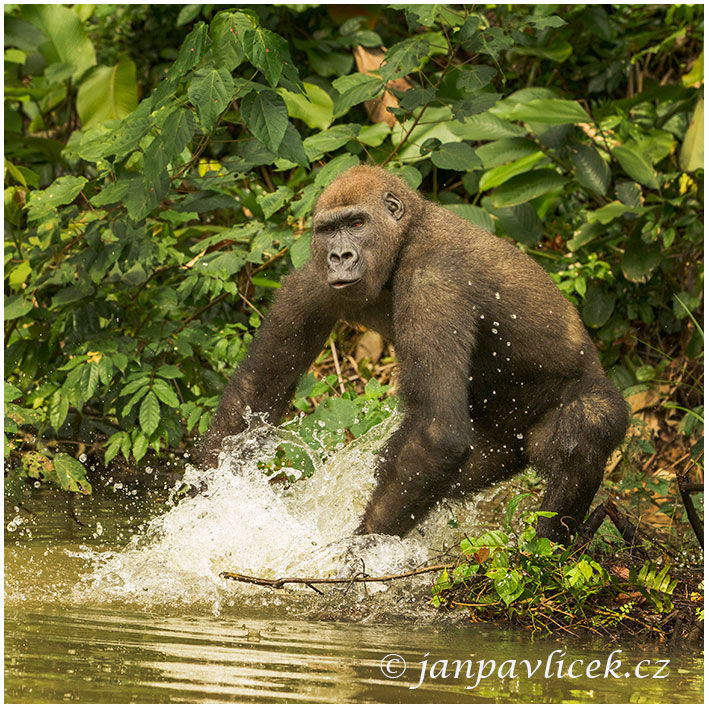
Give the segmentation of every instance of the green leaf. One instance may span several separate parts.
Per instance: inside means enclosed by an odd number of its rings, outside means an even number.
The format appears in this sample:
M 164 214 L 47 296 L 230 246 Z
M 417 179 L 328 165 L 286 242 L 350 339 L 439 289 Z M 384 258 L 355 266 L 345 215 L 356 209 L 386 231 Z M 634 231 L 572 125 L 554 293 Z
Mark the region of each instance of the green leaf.
M 285 135 L 288 124 L 288 111 L 285 101 L 275 91 L 269 90 L 249 93 L 241 102 L 241 114 L 249 131 L 273 152 L 277 152 L 280 145 Z
M 289 58 L 285 41 L 273 32 L 258 27 L 244 31 L 242 42 L 247 57 L 254 66 L 263 72 L 270 87 L 276 87 L 284 69 L 284 64 Z
M 212 38 L 212 43 L 217 65 L 225 68 L 231 72 L 245 60 L 245 54 L 240 37 L 245 31 L 253 27 L 252 22 L 243 13 L 226 10 L 218 13 L 210 25 L 210 31 Z
M 333 115 L 338 116 L 344 114 L 347 110 L 353 106 L 376 97 L 384 90 L 384 85 L 379 78 L 360 73 L 344 76 L 333 81 L 333 85 L 339 94 L 334 101 L 333 110 Z
M 507 116 L 511 120 L 518 120 L 526 122 L 539 123 L 550 125 L 559 125 L 571 123 L 583 123 L 590 122 L 591 118 L 587 113 L 577 102 L 568 100 L 547 98 L 532 100 L 526 103 L 517 104 Z
M 443 144 L 430 155 L 433 164 L 442 169 L 462 171 L 468 171 L 477 168 L 482 167 L 482 163 L 480 159 L 473 148 L 466 143 L 460 142 L 453 142 Z
M 486 111 L 469 117 L 462 122 L 456 121 L 451 124 L 450 129 L 457 137 L 467 140 L 494 140 L 509 137 L 522 136 L 526 134 L 526 130 Z
M 76 101 L 76 106 L 84 129 L 107 120 L 123 119 L 135 110 L 138 105 L 136 73 L 136 66 L 128 54 L 122 54 L 117 64 L 112 67 L 102 66 L 96 67 L 88 78 L 84 80 L 79 88 Z
M 274 214 L 284 206 L 293 196 L 293 190 L 286 186 L 280 186 L 276 191 L 258 196 L 257 201 L 263 212 L 266 219 L 270 218 Z
M 172 386 L 166 381 L 163 379 L 157 378 L 153 381 L 152 390 L 161 401 L 169 406 L 176 408 L 180 406 L 179 400 Z
M 541 195 L 562 188 L 567 181 L 553 169 L 543 169 L 529 172 L 512 178 L 493 192 L 492 199 L 494 207 L 512 206 L 526 202 Z
M 64 422 L 68 413 L 69 407 L 69 401 L 63 394 L 61 390 L 57 390 L 52 396 L 49 406 L 49 423 L 55 431 L 58 431 L 61 426 Z
M 612 149 L 612 153 L 628 176 L 645 186 L 654 189 L 659 189 L 660 183 L 657 174 L 648 159 L 631 148 L 624 145 Z
M 593 223 L 585 223 L 580 229 L 575 232 L 573 238 L 567 241 L 567 246 L 572 252 L 577 250 L 583 246 L 604 234 L 606 231 L 599 222 Z
M 143 458 L 147 451 L 149 443 L 148 439 L 144 433 L 139 432 L 136 437 L 133 443 L 132 451 L 134 459 L 138 461 Z
M 92 489 L 90 484 L 86 478 L 86 469 L 81 463 L 65 453 L 58 453 L 53 460 L 54 470 L 56 474 L 56 481 L 63 490 L 85 494 L 91 494 Z
M 687 172 L 692 172 L 704 167 L 704 101 L 702 96 L 700 96 L 695 107 L 690 124 L 682 144 L 679 156 L 679 161 L 681 169 Z M 702 57 L 695 62 L 695 69 L 698 65 L 701 71 L 703 65 Z
M 310 234 L 303 234 L 294 240 L 289 252 L 292 264 L 295 268 L 299 268 L 306 263 L 310 256 Z
M 361 127 L 356 124 L 346 124 L 342 125 L 337 125 L 325 131 L 320 132 L 306 138 L 303 142 L 304 147 L 309 160 L 313 161 L 322 157 L 325 153 L 333 151 L 344 145 L 357 137 Z
M 533 206 L 527 202 L 513 206 L 498 208 L 495 213 L 505 233 L 519 242 L 529 246 L 534 246 L 541 240 L 543 233 L 543 226 Z
M 6 297 L 4 303 L 4 320 L 13 320 L 21 317 L 27 314 L 33 307 L 32 301 L 20 295 L 16 295 L 14 296 Z
M 182 378 L 184 374 L 177 366 L 173 365 L 167 365 L 167 364 L 159 367 L 156 373 L 158 376 L 169 379 Z
M 170 69 L 170 73 L 176 76 L 183 74 L 195 67 L 201 59 L 206 45 L 207 37 L 207 25 L 203 22 L 198 22 L 185 40 L 181 47 L 176 60 Z
M 468 66 L 461 67 L 460 74 L 456 82 L 456 87 L 463 90 L 470 92 L 478 91 L 488 85 L 497 73 L 496 68 L 485 65 L 479 65 L 477 66 Z
M 527 156 L 534 153 L 538 152 L 538 146 L 532 141 L 525 138 L 518 138 L 515 137 L 499 139 L 476 148 L 476 152 L 482 161 L 485 169 L 490 169 L 498 166 Z
M 493 234 L 495 233 L 495 225 L 493 219 L 487 212 L 480 208 L 472 205 L 464 204 L 451 204 L 444 205 L 446 209 Z
M 588 223 L 598 222 L 605 225 L 626 214 L 642 214 L 649 209 L 645 207 L 631 207 L 616 200 L 596 210 L 590 211 L 587 214 Z
M 72 78 L 77 81 L 88 69 L 96 64 L 96 60 L 94 48 L 78 15 L 67 7 L 59 4 L 28 4 L 22 6 L 22 17 L 42 31 L 47 38 L 46 42 L 41 45 L 39 49 L 48 64 L 62 63 L 72 66 Z
M 592 283 L 588 287 L 585 299 L 583 303 L 582 312 L 583 320 L 588 327 L 599 328 L 606 323 L 612 314 L 615 306 L 616 298 L 615 294 L 606 289 L 603 285 L 596 283 Z
M 529 172 L 539 161 L 545 157 L 543 152 L 537 151 L 518 159 L 508 164 L 501 165 L 485 172 L 480 178 L 479 189 L 483 191 L 497 187 L 506 182 L 517 175 Z
M 165 120 L 160 135 L 153 139 L 145 151 L 144 168 L 144 176 L 148 185 L 157 188 L 156 181 L 161 174 L 165 171 L 168 165 L 176 160 L 187 146 L 192 138 L 194 131 L 194 117 L 190 110 L 179 107 L 172 111 Z
M 278 92 L 284 100 L 290 117 L 300 119 L 311 128 L 326 130 L 333 120 L 333 102 L 329 95 L 321 88 L 313 83 L 303 83 L 305 90 L 305 95 L 291 92 L 279 87 Z
M 574 163 L 576 178 L 581 185 L 603 196 L 607 192 L 611 178 L 611 172 L 609 167 L 595 148 L 585 145 L 577 143 L 572 146 L 572 158 Z
M 157 428 L 160 422 L 160 406 L 157 397 L 153 391 L 149 391 L 147 395 L 143 398 L 139 411 L 139 418 L 140 426 L 144 433 L 150 436 Z
M 288 122 L 286 129 L 285 135 L 278 148 L 278 155 L 288 161 L 297 165 L 301 165 L 308 167 L 310 163 L 306 154 L 301 136 L 292 123 Z
M 217 68 L 213 67 L 205 67 L 196 72 L 189 85 L 188 94 L 191 103 L 196 107 L 198 116 L 206 131 L 210 131 L 214 126 L 218 117 L 230 103 L 234 90 L 234 82 L 230 71 L 224 67 Z
M 51 215 L 59 206 L 72 202 L 81 191 L 87 182 L 86 178 L 67 175 L 57 179 L 45 190 L 32 192 L 27 207 L 29 221 L 35 221 Z
M 659 264 L 662 256 L 662 250 L 661 245 L 657 242 L 651 244 L 647 244 L 640 240 L 633 240 L 627 244 L 621 262 L 621 267 L 626 278 L 632 282 L 641 283 L 646 282 Z
M 420 68 L 423 62 L 427 58 L 429 51 L 429 42 L 425 37 L 417 36 L 397 43 L 388 49 L 380 69 L 381 78 L 386 82 L 402 77 Z
M 200 4 L 188 4 L 182 6 L 177 18 L 176 23 L 178 27 L 190 22 L 198 16 L 203 6 Z
M 336 177 L 350 168 L 361 164 L 356 155 L 345 153 L 332 160 L 317 173 L 313 184 L 318 188 L 324 188 L 333 181 Z

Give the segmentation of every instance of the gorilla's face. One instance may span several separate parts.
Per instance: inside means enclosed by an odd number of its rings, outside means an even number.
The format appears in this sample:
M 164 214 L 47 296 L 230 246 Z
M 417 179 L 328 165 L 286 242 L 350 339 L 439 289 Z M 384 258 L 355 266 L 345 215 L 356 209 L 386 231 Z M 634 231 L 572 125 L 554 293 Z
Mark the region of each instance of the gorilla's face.
M 331 288 L 341 292 L 348 299 L 369 299 L 375 297 L 386 281 L 394 261 L 392 232 L 399 232 L 399 222 L 404 212 L 403 203 L 393 193 L 387 192 L 376 206 L 352 204 L 320 211 L 314 218 L 312 247 L 314 256 L 325 261 L 327 282 Z

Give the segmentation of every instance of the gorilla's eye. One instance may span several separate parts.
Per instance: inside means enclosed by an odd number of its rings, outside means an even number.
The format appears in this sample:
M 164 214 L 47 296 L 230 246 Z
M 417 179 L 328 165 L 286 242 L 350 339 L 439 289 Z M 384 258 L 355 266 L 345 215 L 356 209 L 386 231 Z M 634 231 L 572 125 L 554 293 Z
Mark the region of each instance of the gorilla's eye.
M 361 219 L 356 219 L 358 220 L 354 220 L 351 224 L 352 227 L 358 229 L 364 226 L 364 221 Z

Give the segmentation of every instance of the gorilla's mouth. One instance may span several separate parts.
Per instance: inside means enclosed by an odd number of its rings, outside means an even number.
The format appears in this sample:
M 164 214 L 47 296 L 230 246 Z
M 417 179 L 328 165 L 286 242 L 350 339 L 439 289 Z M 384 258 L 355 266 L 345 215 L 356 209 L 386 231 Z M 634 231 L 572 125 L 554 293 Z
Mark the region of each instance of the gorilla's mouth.
M 330 286 L 336 289 L 342 289 L 356 284 L 360 282 L 362 278 L 357 278 L 349 281 L 343 280 L 339 280 L 331 282 Z

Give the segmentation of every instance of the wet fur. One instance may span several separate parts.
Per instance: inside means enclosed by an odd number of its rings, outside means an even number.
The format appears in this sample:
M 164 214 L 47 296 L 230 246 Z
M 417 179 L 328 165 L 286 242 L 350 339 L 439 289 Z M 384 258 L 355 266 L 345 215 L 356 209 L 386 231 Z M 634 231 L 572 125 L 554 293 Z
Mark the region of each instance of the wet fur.
M 444 496 L 480 489 L 532 465 L 550 481 L 541 508 L 559 513 L 555 518 L 540 520 L 541 533 L 565 541 L 584 517 L 599 486 L 607 458 L 624 436 L 628 420 L 626 403 L 604 374 L 594 347 L 575 310 L 536 262 L 509 244 L 428 201 L 381 168 L 359 166 L 339 177 L 323 192 L 314 211 L 314 221 L 356 204 L 371 216 L 360 250 L 365 276 L 357 285 L 339 292 L 327 286 L 328 239 L 314 229 L 309 263 L 285 278 L 282 287 L 243 364 L 225 389 L 211 427 L 201 442 L 199 457 L 204 464 L 214 464 L 223 437 L 243 430 L 245 408 L 266 413 L 274 424 L 280 421 L 300 377 L 316 357 L 337 319 L 362 324 L 393 340 L 400 363 L 400 392 L 407 410 L 403 424 L 387 443 L 377 474 L 377 483 L 358 531 L 404 535 Z M 393 193 L 404 203 L 404 216 L 393 220 L 384 205 L 385 194 Z

